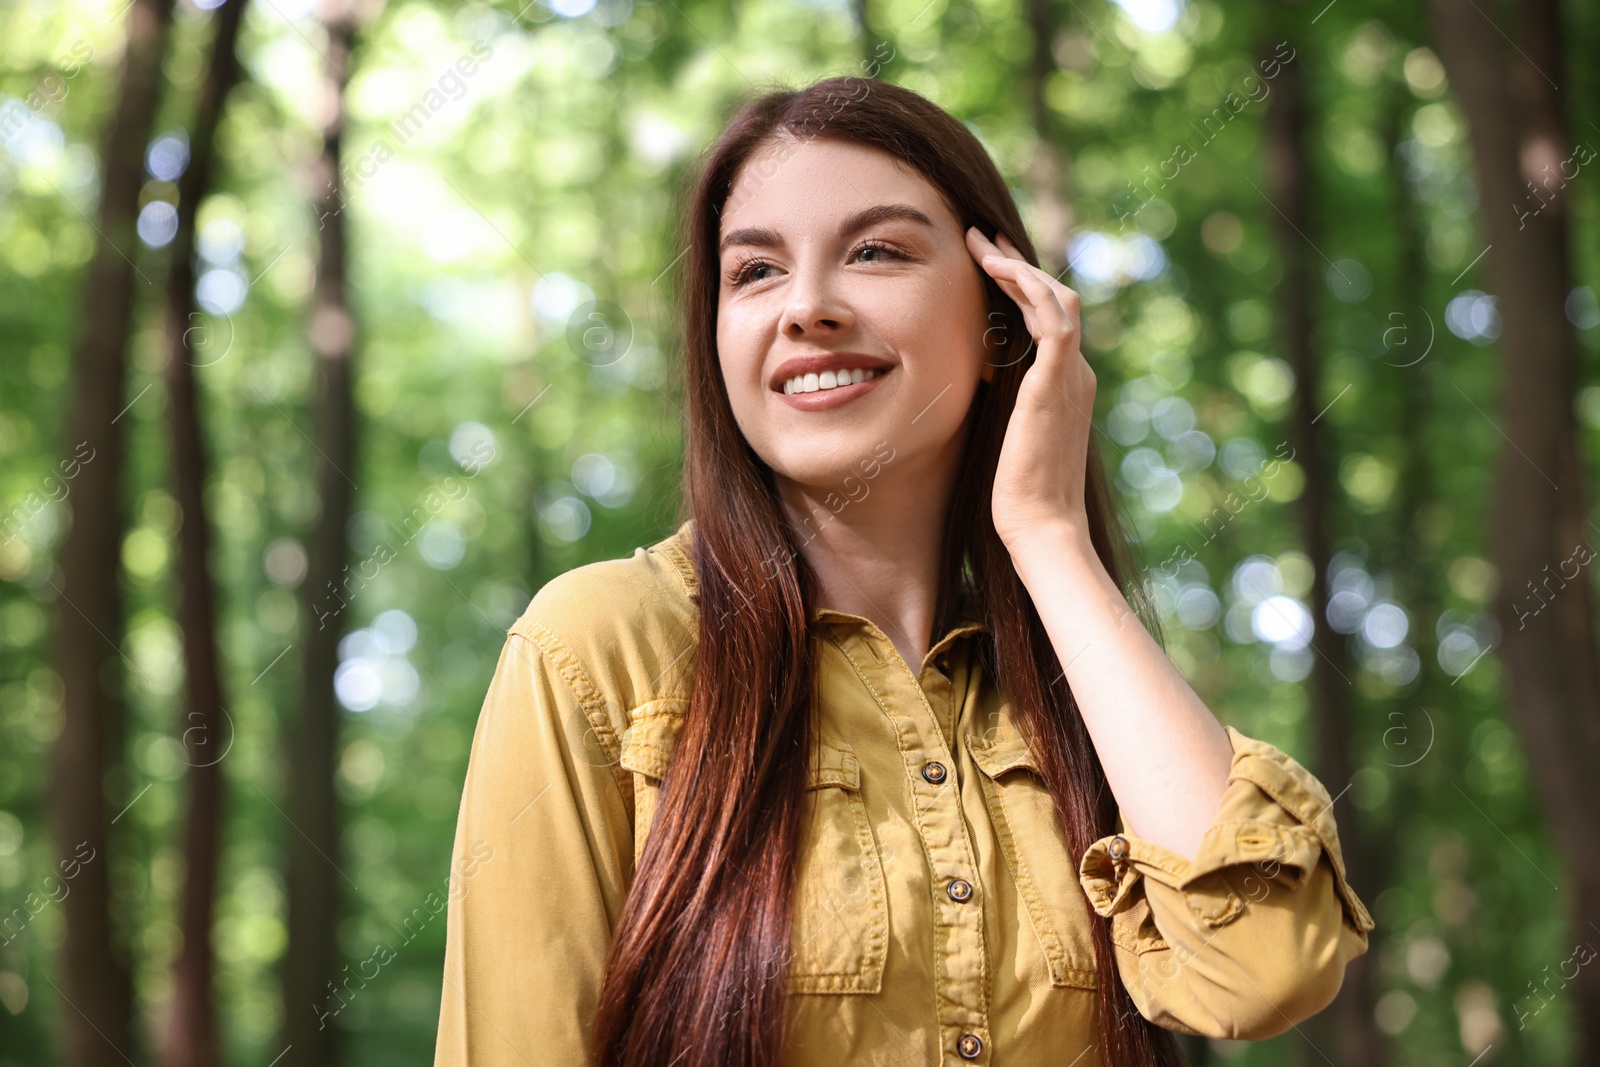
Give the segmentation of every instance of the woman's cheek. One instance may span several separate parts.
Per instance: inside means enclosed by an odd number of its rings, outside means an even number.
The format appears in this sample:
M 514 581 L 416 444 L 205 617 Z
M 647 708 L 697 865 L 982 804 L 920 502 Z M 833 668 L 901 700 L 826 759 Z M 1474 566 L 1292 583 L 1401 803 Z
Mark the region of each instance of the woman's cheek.
M 918 350 L 936 355 L 941 381 L 963 383 L 981 376 L 986 353 L 985 341 L 997 342 L 1004 337 L 1004 324 L 998 320 L 990 321 L 986 314 L 987 308 L 982 298 L 966 300 L 946 301 L 933 305 L 919 332 Z M 952 343 L 952 339 L 964 339 L 965 344 Z
M 719 344 L 719 351 L 722 355 L 721 363 L 724 380 L 727 385 L 729 393 L 734 396 L 751 392 L 753 379 L 757 372 L 751 368 L 752 360 L 744 349 L 740 348 L 735 340 Z

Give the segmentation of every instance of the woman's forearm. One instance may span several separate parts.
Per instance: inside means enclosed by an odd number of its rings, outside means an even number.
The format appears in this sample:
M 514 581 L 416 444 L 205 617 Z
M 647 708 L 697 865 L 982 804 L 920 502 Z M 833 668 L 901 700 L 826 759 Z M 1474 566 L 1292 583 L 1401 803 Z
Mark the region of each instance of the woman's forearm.
M 1052 641 L 1129 831 L 1192 859 L 1222 797 L 1232 759 L 1232 749 L 1225 730 L 1142 624 L 1096 555 L 1084 527 L 1066 527 L 1037 532 L 1026 544 L 1012 548 L 1013 561 Z

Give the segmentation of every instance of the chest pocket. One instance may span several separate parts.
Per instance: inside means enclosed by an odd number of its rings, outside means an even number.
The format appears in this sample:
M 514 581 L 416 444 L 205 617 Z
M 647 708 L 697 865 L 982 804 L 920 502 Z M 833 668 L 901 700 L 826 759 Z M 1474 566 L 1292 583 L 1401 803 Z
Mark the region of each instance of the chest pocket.
M 788 957 L 787 990 L 794 993 L 875 993 L 880 990 L 888 943 L 887 891 L 883 866 L 860 791 L 860 764 L 852 748 L 842 740 L 823 738 L 809 765 Z M 633 772 L 635 820 L 635 865 L 640 859 L 659 803 L 661 788 L 682 724 L 682 706 L 647 706 L 635 710 L 621 743 L 620 765 Z
M 788 991 L 798 993 L 875 993 L 880 990 L 888 943 L 887 891 L 882 861 L 862 797 L 858 759 L 848 743 L 824 737 L 813 756 L 807 784 L 791 937 Z
M 683 723 L 687 702 L 678 700 L 668 701 L 653 701 L 630 712 L 631 723 L 621 737 L 619 765 L 632 773 L 632 797 L 634 812 L 634 869 L 637 869 L 659 803 L 662 784 Z
M 1047 966 L 1053 986 L 1095 989 L 1096 961 L 1092 940 L 1090 907 L 1078 878 L 1078 868 L 1054 811 L 1051 798 L 1026 739 L 1017 733 L 993 741 L 968 733 L 966 743 L 982 773 L 979 778 L 997 838 Z

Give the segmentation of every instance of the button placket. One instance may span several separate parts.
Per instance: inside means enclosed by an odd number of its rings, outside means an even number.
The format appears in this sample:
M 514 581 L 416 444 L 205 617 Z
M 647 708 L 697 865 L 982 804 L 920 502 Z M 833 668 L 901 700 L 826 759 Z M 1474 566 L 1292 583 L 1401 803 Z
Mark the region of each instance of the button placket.
M 953 725 L 957 714 L 951 680 L 930 663 L 917 680 L 923 699 L 927 702 L 937 724 L 942 738 L 947 746 L 951 744 Z
M 942 1049 L 955 1051 L 961 1063 L 980 1055 L 988 1028 L 988 956 L 984 926 L 984 907 L 971 880 L 977 870 L 976 852 L 969 835 L 960 794 L 948 772 L 953 763 L 947 735 L 921 681 L 895 666 L 898 657 L 883 656 L 877 668 L 852 655 L 879 704 L 893 724 L 909 781 L 916 824 L 923 843 L 935 890 L 933 894 L 936 1003 Z M 933 672 L 928 683 L 942 691 L 953 720 L 959 713 L 951 697 L 951 680 Z M 863 627 L 863 640 L 870 647 L 887 639 L 874 627 Z

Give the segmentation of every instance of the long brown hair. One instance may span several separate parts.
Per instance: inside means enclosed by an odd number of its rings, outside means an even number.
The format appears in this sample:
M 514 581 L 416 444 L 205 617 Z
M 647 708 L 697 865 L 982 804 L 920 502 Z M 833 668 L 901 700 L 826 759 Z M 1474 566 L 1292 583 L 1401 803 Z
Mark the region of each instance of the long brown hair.
M 610 949 L 595 1020 L 596 1059 L 606 1067 L 748 1067 L 780 1063 L 785 1035 L 785 974 L 809 755 L 814 741 L 814 655 L 808 627 L 817 585 L 778 503 L 773 474 L 737 428 L 716 352 L 719 222 L 734 178 L 753 151 L 777 137 L 825 137 L 881 149 L 912 167 L 943 192 L 962 225 L 1007 235 L 1033 264 L 1038 259 L 1005 182 L 979 141 L 957 120 L 915 92 L 865 78 L 841 77 L 762 95 L 743 104 L 690 174 L 677 248 L 687 247 L 678 283 L 687 443 L 681 520 L 692 517 L 699 614 L 693 691 L 655 817 Z M 1006 693 L 1037 760 L 1074 857 L 1115 828 L 1115 801 L 1047 633 L 992 524 L 990 500 L 997 459 L 1022 376 L 1033 361 L 1033 346 L 1019 309 L 984 275 L 991 316 L 993 380 L 980 383 L 969 418 L 968 446 L 946 522 L 935 637 L 954 626 L 962 588 L 968 589 L 990 632 L 977 634 L 981 669 Z M 1093 915 L 1101 1041 L 1107 1067 L 1183 1064 L 1172 1035 L 1141 1017 L 1117 975 L 1107 921 Z M 1113 580 L 1124 589 L 1126 547 L 1091 437 L 1086 494 L 1094 548 Z

